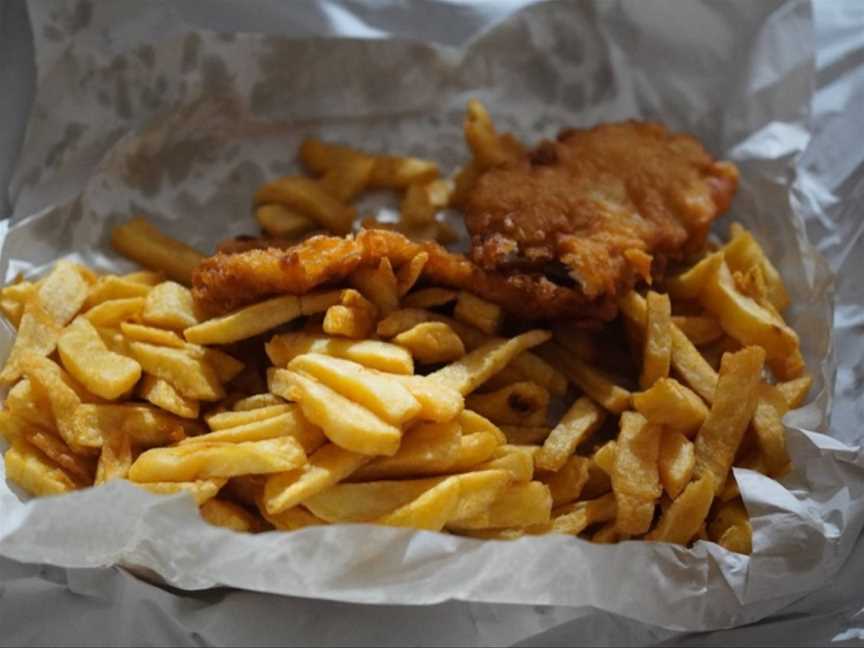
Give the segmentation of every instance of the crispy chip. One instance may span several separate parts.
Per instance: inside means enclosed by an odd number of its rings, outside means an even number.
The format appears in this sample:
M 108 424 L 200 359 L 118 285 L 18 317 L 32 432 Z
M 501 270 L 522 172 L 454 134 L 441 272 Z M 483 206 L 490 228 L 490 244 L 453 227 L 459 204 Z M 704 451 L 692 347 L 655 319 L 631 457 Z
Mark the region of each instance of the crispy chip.
M 310 497 L 305 499 L 303 505 L 318 517 L 329 522 L 368 522 L 381 517 L 415 500 L 422 494 L 441 482 L 444 478 L 428 478 L 417 480 L 389 481 L 378 481 L 362 483 L 340 483 Z
M 466 407 L 476 412 L 498 424 L 522 426 L 544 426 L 547 420 L 550 395 L 546 389 L 534 383 L 526 382 L 518 382 L 493 392 L 480 394 L 472 394 L 466 401 Z
M 413 257 L 406 263 L 400 266 L 396 272 L 399 296 L 402 297 L 406 296 L 420 278 L 425 267 L 429 259 L 429 255 L 426 251 L 421 251 Z
M 501 324 L 503 313 L 501 307 L 465 291 L 459 291 L 457 302 L 454 312 L 454 318 L 476 328 L 488 335 L 496 334 Z
M 335 198 L 316 182 L 308 178 L 297 176 L 286 176 L 263 185 L 255 192 L 255 205 L 268 204 L 282 204 L 316 220 L 323 227 L 337 234 L 349 234 L 356 213 L 354 209 L 345 205 Z
M 188 398 L 179 393 L 169 382 L 148 374 L 144 374 L 137 388 L 139 396 L 159 408 L 183 418 L 192 419 L 197 419 L 200 409 L 198 400 Z
M 717 320 L 713 317 L 702 315 L 692 315 L 690 316 L 672 316 L 672 323 L 680 329 L 695 346 L 701 346 L 715 341 L 722 337 L 724 333 L 722 328 Z
M 289 410 L 269 417 L 257 420 L 251 420 L 246 423 L 218 429 L 212 432 L 190 437 L 181 442 L 181 445 L 206 444 L 214 442 L 227 442 L 234 443 L 258 441 L 286 436 L 294 438 L 307 454 L 314 452 L 325 444 L 327 440 L 321 429 L 308 422 L 302 415 L 296 406 L 291 405 Z M 228 412 L 227 415 L 238 414 L 234 412 Z
M 669 497 L 674 500 L 691 480 L 695 464 L 694 445 L 681 433 L 670 430 L 665 430 L 661 441 L 658 461 L 660 480 Z
M 412 357 L 408 351 L 396 345 L 374 340 L 360 340 L 356 341 L 298 332 L 274 336 L 265 347 L 271 362 L 277 366 L 286 366 L 294 358 L 305 353 L 318 353 L 351 360 L 367 367 L 391 373 L 404 374 L 413 374 L 414 368 Z
M 503 491 L 486 511 L 473 517 L 451 522 L 450 526 L 457 529 L 479 529 L 502 528 L 528 526 L 536 524 L 543 524 L 550 521 L 552 502 L 548 487 L 540 482 L 533 481 L 522 484 L 512 484 Z
M 646 300 L 647 313 L 646 318 L 646 328 L 643 358 L 643 365 L 640 383 L 643 389 L 649 388 L 659 379 L 668 377 L 671 363 L 672 342 L 671 337 L 671 303 L 668 296 L 649 291 Z
M 584 487 L 588 480 L 591 462 L 589 458 L 578 456 L 570 456 L 556 472 L 546 473 L 539 479 L 549 487 L 553 502 L 553 506 L 557 507 L 574 501 L 580 498 Z
M 444 473 L 462 458 L 462 435 L 459 424 L 453 421 L 446 423 L 424 423 L 417 425 L 405 432 L 397 453 L 391 457 L 381 457 L 362 467 L 352 475 L 351 480 L 362 480 L 399 479 Z
M 74 490 L 78 487 L 71 478 L 61 469 L 53 464 L 38 450 L 26 442 L 20 441 L 14 444 L 5 452 L 4 459 L 6 478 L 33 495 L 39 496 L 56 495 Z
M 199 506 L 216 495 L 225 483 L 226 479 L 206 479 L 186 482 L 155 482 L 143 483 L 133 482 L 135 486 L 157 495 L 170 495 L 178 493 L 190 493 L 194 498 L 196 502 Z
M 613 491 L 617 505 L 617 515 L 616 524 L 619 531 L 631 535 L 638 535 L 647 532 L 652 522 L 656 502 L 660 495 L 661 490 L 658 468 L 658 458 L 662 428 L 648 422 L 641 414 L 626 412 L 621 415 L 619 436 L 616 444 L 615 459 L 611 474 Z
M 588 398 L 582 397 L 571 406 L 559 423 L 552 431 L 545 441 L 535 460 L 537 468 L 545 470 L 557 471 L 562 467 L 578 446 L 590 437 L 601 425 L 605 417 L 604 412 Z
M 197 344 L 226 344 L 249 338 L 298 318 L 302 315 L 299 297 L 288 295 L 267 300 L 241 309 L 230 314 L 203 322 L 184 330 L 184 337 L 190 342 Z
M 183 286 L 171 281 L 158 284 L 147 295 L 141 315 L 141 319 L 145 323 L 153 326 L 166 328 L 177 331 L 182 331 L 200 322 L 191 292 Z
M 152 287 L 145 283 L 128 279 L 114 275 L 106 275 L 98 279 L 89 289 L 87 298 L 84 305 L 85 311 L 107 301 L 146 297 Z
M 133 462 L 131 439 L 122 429 L 103 430 L 103 442 L 96 473 L 95 480 L 96 485 L 108 482 L 113 479 L 125 479 Z
M 702 424 L 708 413 L 708 408 L 698 395 L 672 378 L 661 378 L 650 389 L 633 395 L 633 404 L 636 410 L 646 417 L 650 422 L 663 425 L 689 436 L 693 436 Z
M 447 324 L 440 322 L 423 322 L 395 336 L 392 341 L 396 344 L 408 350 L 417 361 L 422 364 L 430 364 L 454 361 L 465 355 L 465 349 L 462 341 Z
M 407 308 L 422 309 L 432 308 L 446 305 L 456 301 L 458 294 L 455 290 L 437 287 L 432 287 L 416 291 L 405 296 L 402 302 L 402 306 Z
M 319 227 L 319 223 L 313 218 L 281 204 L 262 204 L 255 209 L 255 217 L 262 229 L 270 236 L 289 240 L 298 238 Z
M 790 467 L 790 460 L 786 447 L 786 440 L 785 429 L 782 419 L 788 408 L 788 404 L 782 392 L 774 386 L 763 384 L 758 386 L 759 396 L 752 420 L 752 428 L 756 434 L 757 441 L 764 459 L 767 474 L 776 478 L 782 476 Z
M 238 532 L 257 532 L 260 528 L 259 519 L 242 507 L 229 501 L 216 498 L 211 498 L 200 506 L 200 513 L 202 518 L 211 525 L 218 526 Z
M 383 257 L 376 268 L 361 267 L 354 271 L 350 278 L 351 284 L 376 306 L 380 314 L 385 316 L 399 307 L 399 292 L 397 278 L 387 257 Z
M 135 342 L 130 345 L 131 352 L 145 371 L 168 382 L 183 395 L 189 398 L 208 401 L 215 401 L 224 397 L 225 393 L 213 368 L 201 359 L 193 357 L 184 350 L 157 346 L 145 343 Z
M 111 243 L 116 251 L 150 269 L 163 273 L 167 276 L 186 285 L 191 284 L 192 273 L 204 257 L 198 251 L 164 234 L 143 217 L 137 217 L 113 229 Z
M 595 401 L 609 411 L 615 413 L 621 413 L 631 405 L 631 392 L 617 384 L 605 373 L 589 365 L 576 355 L 559 346 L 541 351 L 550 362 L 559 363 L 562 370 L 569 379 Z
M 698 534 L 704 522 L 712 503 L 714 495 L 714 486 L 713 477 L 709 474 L 705 474 L 700 480 L 690 483 L 662 514 L 657 527 L 648 534 L 644 539 L 662 542 L 668 542 L 686 545 Z
M 124 321 L 120 323 L 120 329 L 125 337 L 131 340 L 145 342 L 157 345 L 173 347 L 174 348 L 183 348 L 185 344 L 184 340 L 174 332 L 169 330 Z

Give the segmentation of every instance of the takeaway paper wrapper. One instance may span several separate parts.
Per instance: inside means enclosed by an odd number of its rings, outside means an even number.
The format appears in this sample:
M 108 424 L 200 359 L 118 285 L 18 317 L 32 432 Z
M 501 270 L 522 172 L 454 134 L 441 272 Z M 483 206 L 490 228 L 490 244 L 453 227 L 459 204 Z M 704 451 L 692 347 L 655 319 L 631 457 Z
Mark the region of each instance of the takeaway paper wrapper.
M 828 421 L 836 363 L 831 340 L 832 279 L 827 266 L 804 239 L 805 219 L 819 218 L 818 173 L 794 185 L 796 162 L 811 138 L 808 122 L 813 70 L 811 13 L 808 4 L 552 3 L 526 8 L 460 51 L 397 39 L 288 39 L 258 34 L 221 34 L 187 29 L 162 5 L 142 5 L 136 18 L 121 23 L 123 38 L 104 38 L 113 19 L 109 3 L 31 5 L 39 40 L 39 94 L 12 189 L 16 213 L 0 259 L 5 277 L 42 270 L 58 257 L 72 255 L 103 269 L 129 268 L 106 245 L 111 226 L 144 212 L 167 230 L 204 250 L 230 235 L 253 231 L 249 197 L 262 180 L 295 170 L 294 154 L 301 139 L 314 134 L 372 150 L 403 152 L 435 159 L 449 170 L 466 158 L 460 127 L 465 100 L 476 95 L 488 105 L 500 127 L 532 142 L 561 128 L 632 117 L 654 118 L 700 137 L 710 150 L 739 164 L 743 181 L 731 215 L 752 229 L 781 269 L 796 303 L 789 319 L 799 332 L 815 382 L 809 405 L 786 416 L 795 471 L 778 483 L 749 471 L 735 470 L 754 526 L 754 553 L 749 559 L 700 541 L 692 549 L 637 542 L 601 547 L 568 537 L 537 537 L 502 544 L 358 524 L 245 537 L 200 522 L 191 498 L 158 498 L 121 482 L 57 498 L 23 502 L 5 482 L 0 483 L 0 556 L 71 567 L 124 563 L 152 573 L 180 588 L 197 589 L 223 585 L 293 595 L 365 603 L 427 604 L 448 600 L 592 607 L 673 629 L 704 630 L 753 622 L 826 582 L 846 558 L 864 522 L 864 461 L 860 454 L 860 416 Z M 51 28 L 77 32 L 69 48 L 51 48 Z M 855 389 L 837 393 L 840 399 L 855 399 Z

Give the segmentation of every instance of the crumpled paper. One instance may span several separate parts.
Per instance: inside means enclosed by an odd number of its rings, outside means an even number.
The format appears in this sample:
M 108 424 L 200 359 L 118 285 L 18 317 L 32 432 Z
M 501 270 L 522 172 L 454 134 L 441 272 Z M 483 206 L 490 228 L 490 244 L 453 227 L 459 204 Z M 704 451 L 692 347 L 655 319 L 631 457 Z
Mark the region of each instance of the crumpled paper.
M 754 555 L 747 559 L 704 542 L 688 549 L 644 543 L 596 546 L 572 538 L 548 537 L 498 543 L 368 526 L 336 527 L 245 537 L 209 527 L 196 518 L 191 499 L 154 497 L 120 482 L 69 496 L 22 503 L 5 485 L 0 485 L 0 554 L 21 561 L 84 567 L 124 562 L 152 572 L 179 588 L 198 589 L 220 584 L 263 591 L 365 603 L 431 604 L 451 599 L 596 608 L 675 630 L 705 630 L 753 622 L 826 582 L 847 557 L 864 521 L 864 462 L 859 451 L 861 416 L 837 417 L 855 408 L 855 382 L 836 392 L 831 422 L 831 387 L 837 365 L 831 349 L 831 272 L 805 239 L 812 222 L 831 223 L 825 196 L 834 189 L 815 166 L 796 177 L 796 163 L 812 138 L 809 117 L 814 63 L 810 6 L 801 2 L 782 4 L 555 3 L 529 7 L 460 50 L 400 40 L 305 39 L 192 31 L 171 20 L 170 9 L 141 6 L 140 15 L 123 23 L 123 39 L 98 29 L 112 18 L 109 4 L 44 3 L 30 8 L 45 37 L 39 68 L 40 94 L 13 184 L 16 223 L 6 236 L 0 266 L 7 279 L 19 271 L 36 272 L 68 253 L 104 269 L 126 267 L 105 245 L 110 227 L 141 211 L 193 244 L 207 249 L 217 240 L 252 229 L 248 197 L 263 179 L 294 170 L 293 153 L 303 137 L 315 134 L 376 150 L 403 151 L 434 158 L 449 170 L 465 158 L 459 126 L 466 97 L 478 96 L 491 108 L 498 124 L 531 141 L 561 128 L 629 117 L 655 118 L 699 136 L 711 150 L 740 164 L 743 182 L 732 215 L 752 228 L 785 274 L 796 305 L 790 317 L 816 380 L 810 404 L 786 417 L 795 471 L 779 484 L 750 471 L 735 470 L 754 525 Z M 50 50 L 50 27 L 81 32 L 68 48 Z M 859 303 L 853 294 L 838 313 Z

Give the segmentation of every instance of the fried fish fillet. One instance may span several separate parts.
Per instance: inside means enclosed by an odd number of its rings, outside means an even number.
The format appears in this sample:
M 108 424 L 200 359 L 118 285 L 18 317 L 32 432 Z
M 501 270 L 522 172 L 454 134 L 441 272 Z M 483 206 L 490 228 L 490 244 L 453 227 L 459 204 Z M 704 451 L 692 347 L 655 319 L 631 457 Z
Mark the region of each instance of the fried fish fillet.
M 198 303 L 210 312 L 221 313 L 278 294 L 304 294 L 317 287 L 344 279 L 360 266 L 376 266 L 384 256 L 397 268 L 424 251 L 429 255 L 422 277 L 432 284 L 466 289 L 497 303 L 513 314 L 529 319 L 557 317 L 589 321 L 610 319 L 616 313 L 615 304 L 609 300 L 588 301 L 580 291 L 554 284 L 541 274 L 522 274 L 510 277 L 484 271 L 462 255 L 449 252 L 434 242 L 417 243 L 397 232 L 382 230 L 363 230 L 356 237 L 314 236 L 291 247 L 273 247 L 267 239 L 243 240 L 244 251 L 219 253 L 202 261 L 193 277 L 193 293 Z
M 689 135 L 672 133 L 660 124 L 631 121 L 600 125 L 591 129 L 563 131 L 555 141 L 547 141 L 514 163 L 490 169 L 478 178 L 466 200 L 465 221 L 472 238 L 471 259 L 484 270 L 514 277 L 526 273 L 542 273 L 576 285 L 589 301 L 614 297 L 632 288 L 639 278 L 650 280 L 651 272 L 663 271 L 665 263 L 701 249 L 712 221 L 729 206 L 737 187 L 738 171 L 732 163 L 714 161 L 697 140 Z

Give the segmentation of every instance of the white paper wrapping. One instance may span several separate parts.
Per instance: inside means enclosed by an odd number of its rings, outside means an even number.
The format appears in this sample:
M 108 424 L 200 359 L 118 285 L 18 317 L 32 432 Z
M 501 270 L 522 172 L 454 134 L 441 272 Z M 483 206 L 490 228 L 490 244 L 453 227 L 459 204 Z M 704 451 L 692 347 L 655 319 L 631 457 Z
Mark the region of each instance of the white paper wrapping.
M 192 30 L 163 4 L 139 5 L 136 15 L 118 21 L 113 3 L 40 3 L 30 6 L 38 40 L 39 93 L 12 188 L 16 223 L 6 237 L 0 264 L 6 277 L 39 270 L 59 256 L 75 254 L 102 268 L 121 267 L 104 244 L 109 227 L 141 211 L 202 249 L 232 234 L 253 231 L 248 200 L 261 180 L 296 169 L 293 156 L 301 139 L 313 133 L 365 147 L 433 157 L 449 170 L 466 157 L 459 128 L 466 97 L 483 98 L 500 124 L 530 141 L 563 128 L 628 117 L 654 118 L 699 136 L 713 152 L 739 163 L 743 182 L 732 215 L 752 228 L 786 276 L 796 306 L 791 316 L 816 379 L 810 405 L 786 417 L 795 470 L 779 484 L 749 471 L 735 471 L 754 524 L 754 555 L 746 559 L 701 542 L 692 549 L 641 543 L 597 547 L 573 538 L 549 537 L 497 543 L 367 526 L 335 527 L 246 537 L 209 527 L 196 518 L 191 499 L 152 497 L 124 483 L 25 504 L 0 483 L 0 555 L 23 561 L 83 568 L 124 562 L 153 571 L 175 586 L 190 589 L 226 585 L 262 591 L 364 603 L 431 604 L 451 599 L 594 608 L 675 630 L 705 630 L 753 622 L 828 581 L 848 556 L 864 521 L 864 460 L 861 456 L 860 359 L 861 294 L 846 282 L 838 283 L 837 333 L 831 346 L 832 281 L 829 269 L 805 242 L 808 233 L 840 272 L 860 274 L 860 259 L 850 247 L 860 233 L 860 218 L 837 206 L 854 194 L 854 183 L 836 184 L 835 137 L 812 137 L 809 114 L 814 78 L 811 14 L 808 4 L 544 3 L 521 12 L 460 50 L 401 40 L 309 39 Z M 854 170 L 861 154 L 847 147 L 849 169 Z M 836 370 L 838 381 L 830 424 L 831 386 Z

